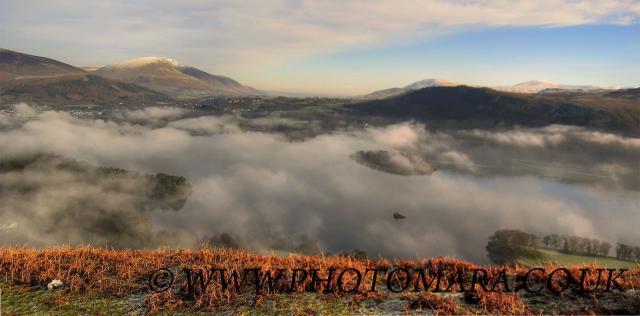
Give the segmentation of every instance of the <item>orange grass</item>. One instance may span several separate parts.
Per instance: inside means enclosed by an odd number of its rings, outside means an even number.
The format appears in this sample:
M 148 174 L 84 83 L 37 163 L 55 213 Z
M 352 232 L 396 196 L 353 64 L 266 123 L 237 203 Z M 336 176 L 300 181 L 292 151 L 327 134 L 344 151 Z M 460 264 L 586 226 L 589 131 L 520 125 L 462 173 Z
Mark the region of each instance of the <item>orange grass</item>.
M 340 270 L 354 268 L 364 272 L 367 268 L 394 267 L 421 267 L 435 270 L 444 268 L 452 271 L 460 269 L 466 272 L 479 267 L 461 260 L 440 258 L 428 260 L 361 260 L 348 257 L 332 256 L 314 256 L 292 255 L 286 258 L 256 255 L 245 251 L 213 248 L 168 250 L 119 250 L 90 247 L 73 248 L 67 247 L 37 249 L 25 248 L 0 248 L 0 274 L 15 284 L 34 285 L 45 285 L 53 279 L 61 279 L 65 284 L 65 290 L 76 293 L 91 293 L 121 297 L 126 295 L 142 293 L 148 294 L 147 305 L 150 311 L 182 307 L 196 309 L 200 308 L 213 309 L 217 307 L 245 304 L 248 295 L 253 295 L 253 303 L 258 304 L 269 294 L 266 290 L 257 295 L 254 288 L 246 288 L 239 291 L 223 291 L 218 283 L 213 282 L 197 296 L 188 296 L 185 290 L 185 282 L 177 283 L 183 287 L 156 294 L 148 289 L 148 280 L 151 272 L 163 268 L 169 268 L 176 272 L 185 267 L 196 269 L 225 268 L 232 271 L 255 268 L 265 271 L 301 269 L 320 269 L 319 277 L 326 278 L 328 269 L 333 268 Z M 526 306 L 517 293 L 489 293 L 478 291 L 478 307 L 486 313 L 519 314 L 527 313 Z M 460 309 L 455 300 L 446 298 L 427 292 L 421 292 L 410 308 L 428 308 L 443 314 L 458 313 Z M 382 299 L 390 293 L 384 291 L 373 293 L 368 291 L 372 280 L 372 274 L 363 275 L 362 285 L 353 293 L 347 294 L 334 289 L 332 295 L 350 297 L 354 302 L 371 299 Z M 640 283 L 640 267 L 628 272 L 622 283 L 628 288 L 638 288 Z M 527 272 L 525 267 L 499 266 L 484 266 L 491 276 L 495 276 L 504 268 L 511 274 Z M 355 283 L 355 276 L 345 275 L 344 288 L 352 288 Z M 310 283 L 308 279 L 294 288 L 294 292 L 303 292 Z M 581 268 L 598 268 L 588 265 L 567 267 L 576 276 Z M 406 282 L 404 274 L 395 274 L 393 282 Z M 587 281 L 594 285 L 596 276 L 592 275 Z M 381 279 L 380 289 L 384 288 L 385 279 Z M 447 279 L 443 279 L 443 289 L 447 286 Z M 547 271 L 553 270 L 554 266 L 547 266 Z M 413 285 L 407 290 L 413 291 Z

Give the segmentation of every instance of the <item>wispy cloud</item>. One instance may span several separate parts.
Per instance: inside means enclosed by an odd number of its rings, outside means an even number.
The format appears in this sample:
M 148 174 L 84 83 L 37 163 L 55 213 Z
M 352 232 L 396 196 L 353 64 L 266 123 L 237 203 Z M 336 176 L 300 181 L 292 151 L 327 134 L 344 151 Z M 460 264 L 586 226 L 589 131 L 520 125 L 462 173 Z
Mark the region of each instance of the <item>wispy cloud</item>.
M 3 45 L 27 48 L 56 57 L 64 57 L 87 64 L 108 63 L 131 57 L 160 54 L 174 56 L 186 62 L 202 66 L 208 70 L 231 74 L 258 66 L 275 65 L 322 54 L 374 47 L 445 35 L 465 30 L 509 26 L 564 26 L 590 24 L 638 24 L 640 13 L 638 1 L 622 0 L 567 1 L 561 0 L 523 1 L 423 1 L 415 0 L 393 1 L 276 1 L 203 1 L 199 0 L 177 1 L 120 1 L 4 0 L 0 12 L 0 38 Z
M 207 46 L 207 54 L 220 59 L 220 64 L 230 63 L 235 64 L 268 62 L 330 51 L 337 51 L 365 45 L 377 45 L 387 42 L 452 32 L 469 25 L 488 26 L 562 26 L 595 23 L 637 23 L 640 16 L 639 4 L 634 1 L 561 1 L 557 0 L 535 1 L 344 1 L 201 1 L 152 1 L 148 2 L 118 1 L 13 1 L 3 1 L 2 29 L 16 33 L 15 37 L 74 42 L 78 45 L 99 46 L 117 51 L 130 47 L 139 50 L 152 47 L 170 51 L 172 46 Z

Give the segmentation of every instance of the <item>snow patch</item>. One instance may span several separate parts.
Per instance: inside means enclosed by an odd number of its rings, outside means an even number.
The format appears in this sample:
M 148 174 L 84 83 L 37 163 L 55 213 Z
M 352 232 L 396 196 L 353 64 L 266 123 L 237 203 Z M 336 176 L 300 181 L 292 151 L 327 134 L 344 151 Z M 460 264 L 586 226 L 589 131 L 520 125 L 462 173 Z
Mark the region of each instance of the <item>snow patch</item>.
M 139 67 L 148 65 L 152 64 L 163 63 L 169 64 L 174 67 L 180 66 L 180 63 L 174 59 L 166 57 L 148 56 L 150 57 L 142 57 L 128 60 L 115 64 L 111 65 L 111 67 Z

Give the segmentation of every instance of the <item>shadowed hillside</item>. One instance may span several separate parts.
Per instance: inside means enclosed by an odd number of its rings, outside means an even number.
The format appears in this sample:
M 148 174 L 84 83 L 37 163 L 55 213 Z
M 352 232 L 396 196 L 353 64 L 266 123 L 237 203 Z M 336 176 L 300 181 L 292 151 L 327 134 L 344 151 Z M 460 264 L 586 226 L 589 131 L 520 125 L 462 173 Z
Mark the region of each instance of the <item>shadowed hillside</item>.
M 413 119 L 424 122 L 433 122 L 467 128 L 477 127 L 524 126 L 543 126 L 553 124 L 575 125 L 601 129 L 620 131 L 635 135 L 640 135 L 640 100 L 627 97 L 621 91 L 616 94 L 572 93 L 566 94 L 520 94 L 501 92 L 486 88 L 475 88 L 464 86 L 456 87 L 439 87 L 427 88 L 402 95 L 380 100 L 361 102 L 347 106 L 357 113 L 401 119 Z
M 35 77 L 52 76 L 84 72 L 83 70 L 67 64 L 48 58 L 26 54 L 0 48 L 0 82 L 21 78 Z
M 40 104 L 57 105 L 80 104 L 108 104 L 139 105 L 143 104 L 152 105 L 158 102 L 169 102 L 171 99 L 165 95 L 142 87 L 112 80 L 95 75 L 87 74 L 73 74 L 61 76 L 15 80 L 2 85 L 0 89 L 1 100 L 8 103 L 25 102 L 34 102 Z

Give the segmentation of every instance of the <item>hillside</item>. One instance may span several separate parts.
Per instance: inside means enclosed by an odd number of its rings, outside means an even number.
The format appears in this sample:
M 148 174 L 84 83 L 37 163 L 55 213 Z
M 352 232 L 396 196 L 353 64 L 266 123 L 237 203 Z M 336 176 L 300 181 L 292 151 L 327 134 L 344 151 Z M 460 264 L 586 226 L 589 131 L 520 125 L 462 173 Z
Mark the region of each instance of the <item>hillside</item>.
M 63 75 L 84 72 L 84 70 L 75 67 L 52 59 L 43 57 L 26 54 L 0 48 L 0 82 L 4 82 L 16 79 L 34 77 L 42 77 Z
M 373 100 L 386 98 L 403 94 L 429 87 L 436 87 L 457 86 L 462 85 L 458 83 L 445 80 L 437 79 L 426 79 L 424 80 L 418 81 L 408 85 L 401 88 L 392 88 L 380 90 L 376 91 L 360 97 L 357 99 Z
M 550 249 L 536 248 L 535 250 L 535 255 L 525 256 L 519 256 L 513 259 L 513 263 L 516 263 L 532 267 L 549 264 L 570 265 L 590 264 L 610 268 L 631 268 L 640 267 L 640 263 L 634 263 L 632 262 L 619 260 L 611 257 L 595 256 L 569 254 Z
M 44 77 L 14 80 L 3 84 L 0 88 L 0 99 L 3 103 L 32 102 L 39 104 L 54 105 L 85 104 L 103 104 L 139 105 L 143 104 L 150 105 L 160 102 L 168 102 L 172 99 L 167 96 L 140 86 L 120 82 L 90 74 L 73 74 L 51 77 Z
M 440 87 L 427 88 L 380 100 L 357 102 L 346 107 L 358 114 L 400 119 L 413 119 L 418 121 L 449 124 L 459 127 L 504 127 L 517 125 L 526 126 L 541 126 L 553 124 L 575 125 L 623 132 L 634 135 L 640 135 L 640 100 L 609 94 L 575 93 L 563 94 L 520 94 L 496 91 L 488 88 L 476 88 L 464 86 Z
M 489 289 L 498 283 L 501 269 L 509 276 L 524 275 L 527 270 L 510 266 L 477 266 L 460 260 L 439 258 L 410 261 L 370 260 L 338 256 L 310 256 L 294 255 L 284 258 L 257 255 L 242 251 L 217 248 L 145 250 L 120 250 L 88 247 L 84 248 L 0 248 L 0 284 L 2 291 L 3 312 L 11 314 L 40 313 L 97 314 L 107 313 L 140 315 L 152 313 L 188 314 L 201 313 L 244 314 L 341 315 L 364 314 L 574 314 L 640 314 L 640 295 L 638 291 L 601 290 L 586 296 L 573 286 L 559 293 L 546 290 L 530 293 L 523 290 L 508 292 L 500 285 L 492 292 L 482 290 L 479 284 L 475 284 L 475 290 L 463 293 L 457 281 L 444 277 L 438 286 L 426 280 L 435 278 L 438 270 L 471 274 L 477 269 L 486 269 Z M 617 281 L 626 289 L 640 286 L 640 269 L 628 271 Z M 291 287 L 293 268 L 308 272 L 318 268 L 317 277 L 331 279 L 331 285 L 325 288 L 326 282 L 313 283 L 310 276 L 299 274 Z M 572 275 L 578 275 L 581 268 L 594 269 L 598 266 L 575 265 L 566 267 Z M 364 271 L 368 269 L 381 269 L 376 278 L 370 272 L 357 280 L 353 271 Z M 60 280 L 62 286 L 48 290 L 47 286 L 53 280 Z M 533 277 L 531 288 L 537 288 L 545 283 Z M 402 269 L 413 271 L 410 277 L 402 273 L 389 274 Z M 415 269 L 425 272 L 425 283 L 421 280 Z M 541 266 L 548 274 L 557 267 Z M 226 269 L 223 279 L 219 271 L 213 272 L 209 269 Z M 515 279 L 509 278 L 510 288 L 515 288 Z M 336 281 L 349 269 L 340 285 Z M 256 284 L 261 278 L 262 286 L 256 290 Z M 409 284 L 404 291 L 399 291 L 403 284 Z M 329 277 L 328 268 L 336 269 Z M 604 287 L 605 280 L 600 280 L 599 286 Z M 587 282 L 596 282 L 592 277 Z
M 107 78 L 141 86 L 177 98 L 188 98 L 215 95 L 241 95 L 260 94 L 258 90 L 242 85 L 236 81 L 227 77 L 212 75 L 193 67 L 182 65 L 173 59 L 162 57 L 143 57 L 122 62 L 97 69 L 94 73 Z

